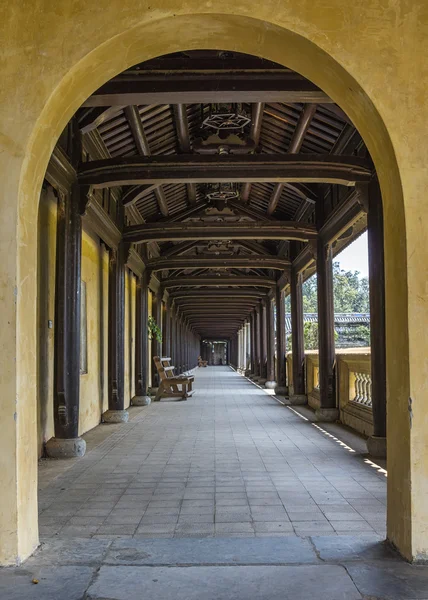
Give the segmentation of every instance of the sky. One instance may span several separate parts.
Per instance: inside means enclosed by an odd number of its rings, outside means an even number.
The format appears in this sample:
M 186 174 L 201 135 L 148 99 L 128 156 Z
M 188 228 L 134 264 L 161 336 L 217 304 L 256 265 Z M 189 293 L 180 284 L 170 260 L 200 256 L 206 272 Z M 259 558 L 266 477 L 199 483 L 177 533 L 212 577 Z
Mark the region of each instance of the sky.
M 333 260 L 340 263 L 340 268 L 347 271 L 359 271 L 362 277 L 368 276 L 368 256 L 367 233 L 364 233 L 347 248 L 337 255 Z

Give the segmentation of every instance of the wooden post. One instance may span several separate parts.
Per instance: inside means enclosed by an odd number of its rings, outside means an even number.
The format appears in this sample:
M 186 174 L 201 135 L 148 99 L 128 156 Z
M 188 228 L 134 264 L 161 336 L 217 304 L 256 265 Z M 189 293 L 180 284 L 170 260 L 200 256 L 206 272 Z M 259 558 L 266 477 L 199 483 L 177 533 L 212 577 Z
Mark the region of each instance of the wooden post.
M 256 345 L 255 338 L 256 340 L 255 333 L 255 324 L 256 318 L 253 310 L 250 315 L 250 326 L 251 346 L 250 348 L 251 352 L 250 356 L 251 366 L 251 370 L 250 377 L 256 376 Z
M 386 358 L 385 335 L 385 292 L 383 222 L 382 197 L 378 181 L 374 179 L 368 186 L 368 212 L 367 216 L 368 234 L 370 310 L 371 371 L 372 387 L 373 435 L 367 441 L 367 446 L 370 454 L 375 457 L 386 458 Z
M 79 188 L 76 184 L 69 195 L 60 195 L 58 202 L 57 221 L 57 252 L 56 275 L 55 314 L 56 322 L 55 337 L 54 382 L 54 425 L 55 437 L 50 439 L 46 445 L 47 455 L 57 458 L 79 457 L 85 454 L 86 442 L 79 437 L 80 368 L 81 318 L 81 250 L 82 228 L 81 215 L 86 204 L 88 188 Z
M 260 349 L 261 353 L 260 357 L 261 371 L 261 377 L 258 382 L 264 385 L 267 380 L 267 317 L 266 300 L 261 300 L 260 325 L 260 338 L 261 342 Z
M 257 380 L 261 378 L 262 371 L 261 366 L 262 362 L 261 357 L 261 320 L 262 322 L 261 315 L 261 303 L 259 303 L 256 308 L 255 321 L 256 354 L 256 378 Z
M 171 324 L 170 303 L 168 298 L 163 305 L 163 318 L 162 316 L 163 331 L 162 352 L 165 357 L 170 357 L 171 353 L 171 347 L 170 343 L 171 337 Z
M 131 404 L 137 406 L 142 406 L 150 404 L 150 398 L 148 395 L 148 377 L 149 361 L 148 350 L 149 346 L 148 333 L 148 295 L 149 291 L 148 286 L 150 276 L 148 271 L 146 270 L 139 279 L 137 283 L 136 304 L 136 335 L 135 350 L 136 354 L 135 365 L 135 374 L 136 376 L 135 387 L 136 392 Z
M 267 334 L 267 381 L 264 386 L 269 389 L 276 389 L 275 372 L 275 333 L 274 310 L 272 298 L 268 297 L 266 303 L 266 312 Z
M 277 285 L 276 290 L 276 337 L 277 360 L 276 367 L 276 380 L 277 384 L 276 391 L 277 394 L 284 395 L 288 393 L 286 381 L 286 336 L 285 313 L 285 299 L 284 292 Z
M 317 420 L 322 421 L 334 421 L 338 419 L 339 414 L 336 403 L 334 375 L 335 353 L 334 330 L 334 311 L 332 257 L 332 246 L 318 237 L 317 248 L 317 279 L 318 301 L 318 328 L 319 350 L 319 375 L 320 397 L 320 407 L 316 412 Z
M 108 423 L 127 422 L 130 414 L 124 409 L 124 350 L 125 330 L 124 326 L 125 318 L 125 304 L 124 300 L 125 290 L 125 266 L 129 247 L 122 240 L 117 249 L 110 250 L 109 271 L 109 295 L 108 299 L 109 305 L 108 334 L 108 401 L 109 409 L 103 415 L 104 422 Z
M 307 398 L 305 392 L 305 357 L 303 320 L 302 275 L 292 268 L 291 272 L 290 281 L 291 309 L 292 339 L 293 388 L 293 390 L 290 390 L 290 403 L 297 405 L 307 403 Z

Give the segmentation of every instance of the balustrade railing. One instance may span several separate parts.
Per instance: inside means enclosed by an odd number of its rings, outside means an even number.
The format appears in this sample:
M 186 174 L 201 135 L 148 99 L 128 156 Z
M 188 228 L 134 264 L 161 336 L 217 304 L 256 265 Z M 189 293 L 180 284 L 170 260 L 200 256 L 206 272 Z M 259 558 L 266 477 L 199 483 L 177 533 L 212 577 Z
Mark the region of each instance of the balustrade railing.
M 373 424 L 372 409 L 371 357 L 369 348 L 360 349 L 341 349 L 336 351 L 336 365 L 335 369 L 337 402 L 342 422 L 366 435 L 372 435 Z M 320 406 L 319 385 L 319 359 L 317 351 L 308 351 L 305 355 L 306 393 L 309 405 L 315 409 Z M 287 352 L 287 376 L 290 392 L 293 393 L 292 369 L 292 354 Z

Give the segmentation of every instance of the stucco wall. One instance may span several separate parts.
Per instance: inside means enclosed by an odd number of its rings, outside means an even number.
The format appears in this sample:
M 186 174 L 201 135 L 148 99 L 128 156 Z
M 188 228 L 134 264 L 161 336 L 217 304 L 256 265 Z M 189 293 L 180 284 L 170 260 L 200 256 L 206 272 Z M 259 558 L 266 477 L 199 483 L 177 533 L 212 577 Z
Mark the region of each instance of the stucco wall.
M 0 168 L 0 311 L 5 325 L 0 329 L 0 396 L 3 402 L 0 470 L 7 481 L 0 513 L 0 563 L 13 563 L 27 556 L 37 545 L 37 468 L 35 447 L 37 440 L 37 210 L 42 180 L 51 151 L 67 121 L 92 91 L 123 69 L 154 56 L 186 49 L 218 48 L 258 54 L 297 70 L 323 88 L 347 113 L 359 129 L 377 166 L 384 202 L 385 234 L 389 462 L 388 485 L 388 537 L 408 557 L 428 557 L 428 466 L 427 453 L 428 336 L 421 335 L 421 324 L 428 323 L 428 222 L 427 215 L 428 157 L 426 83 L 428 76 L 428 3 L 424 0 L 272 0 L 262 2 L 215 0 L 157 0 L 149 5 L 143 0 L 100 0 L 96 3 L 83 3 L 76 0 L 38 0 L 34 2 L 4 2 L 0 4 L 1 51 L 4 59 L 0 92 L 0 146 L 2 153 Z
M 100 424 L 102 413 L 108 409 L 108 283 L 109 255 L 107 249 L 87 226 L 82 233 L 82 251 L 81 278 L 86 284 L 87 337 L 87 372 L 80 375 L 80 393 L 79 436 Z M 37 386 L 38 406 L 38 432 L 37 439 L 38 457 L 42 456 L 44 443 L 54 436 L 53 405 L 55 309 L 55 291 L 57 204 L 53 190 L 50 187 L 42 191 L 39 210 L 38 305 L 38 382 Z M 136 277 L 127 268 L 125 278 L 125 407 L 129 407 L 131 398 L 135 395 L 135 343 Z

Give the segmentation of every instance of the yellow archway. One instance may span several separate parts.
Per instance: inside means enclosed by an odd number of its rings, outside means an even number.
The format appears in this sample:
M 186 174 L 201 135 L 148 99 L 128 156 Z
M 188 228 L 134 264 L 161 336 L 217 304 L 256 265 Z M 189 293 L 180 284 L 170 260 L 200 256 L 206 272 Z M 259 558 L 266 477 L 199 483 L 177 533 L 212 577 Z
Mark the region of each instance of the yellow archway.
M 26 558 L 37 544 L 36 459 L 36 331 L 35 319 L 37 235 L 37 209 L 40 189 L 49 156 L 64 126 L 84 100 L 102 83 L 133 64 L 174 51 L 197 49 L 225 49 L 259 55 L 290 67 L 316 83 L 344 109 L 362 134 L 376 165 L 384 199 L 387 311 L 388 415 L 389 455 L 389 538 L 409 558 L 428 552 L 428 522 L 423 506 L 423 494 L 428 487 L 422 436 L 425 415 L 419 407 L 424 389 L 423 367 L 420 354 L 428 344 L 418 336 L 410 319 L 427 315 L 422 302 L 409 296 L 408 289 L 425 295 L 419 274 L 412 267 L 406 246 L 405 207 L 413 207 L 424 179 L 411 176 L 415 164 L 413 151 L 403 152 L 398 144 L 403 133 L 386 85 L 398 87 L 407 73 L 388 71 L 388 53 L 376 58 L 378 35 L 364 35 L 365 13 L 350 0 L 330 0 L 325 12 L 303 1 L 289 0 L 280 6 L 270 0 L 260 6 L 246 1 L 232 6 L 221 0 L 214 6 L 190 0 L 184 9 L 178 1 L 161 2 L 162 8 L 146 9 L 143 2 L 101 1 L 95 10 L 59 1 L 64 10 L 53 11 L 46 0 L 46 11 L 15 9 L 5 25 L 20 23 L 21 37 L 6 36 L 10 41 L 11 66 L 18 74 L 18 81 L 5 80 L 5 116 L 2 141 L 4 153 L 0 226 L 3 294 L 0 305 L 8 320 L 0 355 L 2 395 L 6 400 L 2 417 L 7 434 L 0 443 L 0 454 L 10 484 L 0 514 L 0 563 L 9 564 Z M 391 58 L 396 59 L 393 19 L 372 15 L 386 45 L 391 43 Z M 415 118 L 406 130 L 407 140 L 421 138 L 422 127 Z M 348 19 L 366 42 L 349 44 Z M 413 396 L 413 411 L 420 410 L 420 422 L 413 421 L 413 431 L 408 416 L 408 397 Z M 424 231 L 407 213 L 407 234 Z M 24 67 L 30 71 L 19 78 L 22 56 L 28 57 Z M 414 39 L 424 33 L 412 20 Z M 419 258 L 428 254 L 422 243 L 416 249 Z M 22 101 L 14 104 L 16 88 Z M 220 10 L 231 11 L 241 14 L 218 14 Z M 32 44 L 29 52 L 26 44 L 29 33 Z M 17 358 L 12 366 L 9 354 Z M 13 429 L 9 419 L 14 414 Z

